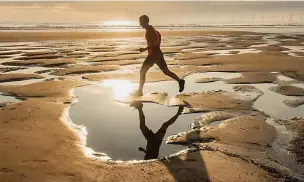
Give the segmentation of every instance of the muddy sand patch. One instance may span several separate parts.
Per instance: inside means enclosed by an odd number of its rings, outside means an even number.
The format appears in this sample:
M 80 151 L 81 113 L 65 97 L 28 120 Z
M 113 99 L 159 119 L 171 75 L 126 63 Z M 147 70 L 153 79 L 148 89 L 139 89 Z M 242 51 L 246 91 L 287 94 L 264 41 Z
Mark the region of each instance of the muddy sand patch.
M 275 87 L 271 87 L 270 90 L 277 93 L 288 96 L 304 96 L 304 89 L 299 87 L 293 86 L 277 86 Z
M 20 66 L 35 66 L 52 67 L 56 67 L 65 65 L 70 64 L 76 63 L 76 61 L 75 59 L 71 59 L 67 58 L 68 59 L 64 59 L 60 58 L 62 59 L 37 59 L 31 60 L 15 61 L 5 62 L 1 64 L 3 65 Z
M 243 72 L 241 77 L 229 79 L 225 80 L 225 82 L 232 84 L 246 84 L 263 83 L 271 83 L 276 80 L 276 76 L 274 74 L 267 72 Z
M 99 65 L 95 66 L 78 66 L 66 68 L 61 69 L 54 72 L 52 74 L 60 76 L 74 74 L 94 73 L 98 72 L 113 71 L 119 69 L 119 66 L 109 65 Z
M 304 98 L 297 98 L 299 99 L 291 100 L 285 100 L 284 103 L 290 107 L 296 107 L 300 106 L 304 104 Z
M 44 78 L 44 77 L 37 74 L 26 74 L 18 73 L 20 74 L 14 73 L 16 74 L 11 73 L 13 74 L 1 74 L 0 77 L 0 82 L 8 82 L 19 81 L 31 79 L 39 79 Z

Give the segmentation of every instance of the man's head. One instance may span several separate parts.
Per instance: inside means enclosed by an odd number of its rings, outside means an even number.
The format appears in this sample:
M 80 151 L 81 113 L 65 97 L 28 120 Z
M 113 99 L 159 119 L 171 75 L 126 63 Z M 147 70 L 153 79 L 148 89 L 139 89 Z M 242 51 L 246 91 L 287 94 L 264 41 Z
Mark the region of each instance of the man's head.
M 139 21 L 140 25 L 144 28 L 148 27 L 149 23 L 149 17 L 146 15 L 142 15 L 139 19 Z

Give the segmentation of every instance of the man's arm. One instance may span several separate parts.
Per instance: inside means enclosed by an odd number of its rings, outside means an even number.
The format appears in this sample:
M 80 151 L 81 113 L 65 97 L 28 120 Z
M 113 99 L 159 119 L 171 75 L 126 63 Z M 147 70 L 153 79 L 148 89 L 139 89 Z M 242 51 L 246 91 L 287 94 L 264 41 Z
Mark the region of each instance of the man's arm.
M 147 36 L 148 34 L 148 39 L 150 43 L 150 45 L 148 45 L 148 46 L 144 48 L 140 48 L 139 51 L 142 52 L 143 52 L 149 49 L 157 48 L 158 44 L 157 46 L 157 39 L 155 33 L 150 29 L 149 31 L 148 29 Z

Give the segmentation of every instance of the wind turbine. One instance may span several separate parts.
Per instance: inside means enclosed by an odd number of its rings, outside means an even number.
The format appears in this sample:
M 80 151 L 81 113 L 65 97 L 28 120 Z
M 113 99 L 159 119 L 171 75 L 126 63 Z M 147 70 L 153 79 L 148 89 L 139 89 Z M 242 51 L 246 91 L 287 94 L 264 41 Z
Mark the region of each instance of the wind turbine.
M 252 19 L 251 20 L 253 25 L 254 23 L 254 21 L 255 13 L 252 14 Z

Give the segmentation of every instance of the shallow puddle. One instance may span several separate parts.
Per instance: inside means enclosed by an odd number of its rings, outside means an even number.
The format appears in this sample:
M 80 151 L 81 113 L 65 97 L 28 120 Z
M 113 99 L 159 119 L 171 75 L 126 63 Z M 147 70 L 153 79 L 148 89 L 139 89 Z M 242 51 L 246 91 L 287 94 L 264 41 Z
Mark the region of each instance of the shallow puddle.
M 44 77 L 45 78 L 33 79 L 28 79 L 20 81 L 13 81 L 1 82 L 0 85 L 25 85 L 40 82 L 45 81 L 43 80 L 54 79 L 58 77 L 59 76 L 51 75 L 50 75 L 52 68 L 38 67 L 28 67 L 25 69 L 21 69 L 13 71 L 11 71 L 7 74 L 38 74 L 35 72 L 46 71 L 50 71 L 45 73 L 40 73 L 39 75 Z
M 15 97 L 7 95 L 2 95 L 4 94 L 0 92 L 0 103 L 5 102 L 17 102 L 21 100 L 15 98 Z
M 261 111 L 262 111 L 268 114 L 272 117 L 278 118 L 281 119 L 290 119 L 294 117 L 300 116 L 304 116 L 304 105 L 294 108 L 288 106 L 284 104 L 284 100 L 294 100 L 298 98 L 299 97 L 291 96 L 285 96 L 274 92 L 269 90 L 270 87 L 276 86 L 276 84 L 255 84 L 253 85 L 264 93 L 254 104 L 254 107 Z
M 71 120 L 76 124 L 85 126 L 87 131 L 87 147 L 91 148 L 95 151 L 105 153 L 114 160 L 120 160 L 145 159 L 145 154 L 137 149 L 140 147 L 146 149 L 147 141 L 140 126 L 139 112 L 130 107 L 129 105 L 113 101 L 114 98 L 125 97 L 139 85 L 126 81 L 115 81 L 107 80 L 102 83 L 76 88 L 73 94 L 78 98 L 78 102 L 72 106 L 69 112 Z M 254 105 L 255 108 L 268 114 L 272 117 L 283 119 L 303 115 L 304 105 L 297 108 L 291 108 L 285 105 L 282 101 L 295 97 L 284 96 L 273 92 L 267 89 L 276 84 L 249 84 L 264 92 L 264 95 L 258 98 Z M 218 90 L 222 90 L 230 92 L 234 92 L 233 87 L 238 84 L 227 84 L 221 81 L 206 83 L 194 83 L 199 78 L 209 78 L 213 77 L 224 78 L 232 78 L 239 77 L 240 73 L 232 73 L 212 72 L 210 73 L 198 73 L 185 77 L 186 85 L 184 93 Z M 145 121 L 146 127 L 156 133 L 162 125 L 177 113 L 178 107 L 172 107 L 151 103 L 143 103 L 143 112 L 145 116 Z M 194 114 L 185 114 L 178 117 L 174 123 L 167 127 L 166 133 L 162 139 L 162 144 L 157 157 L 161 157 L 175 153 L 186 147 L 166 144 L 163 140 L 168 136 L 181 132 L 189 130 L 189 126 L 201 113 Z M 170 98 L 177 94 L 178 84 L 173 81 L 161 81 L 163 82 L 146 83 L 144 93 L 159 92 L 167 92 Z M 252 92 L 235 93 L 242 98 L 248 98 L 248 96 L 257 96 Z M 211 125 L 216 125 L 221 122 L 216 122 Z M 158 150 L 158 147 L 152 150 Z
M 293 81 L 295 80 L 291 78 L 283 75 L 280 75 L 276 78 L 282 81 Z
M 270 125 L 273 126 L 277 134 L 277 136 L 271 147 L 267 152 L 272 156 L 278 160 L 281 164 L 290 169 L 296 173 L 294 175 L 298 178 L 304 180 L 304 166 L 302 166 L 296 163 L 295 157 L 288 151 L 286 147 L 288 146 L 293 136 L 292 135 L 285 127 L 273 121 L 274 120 L 269 118 L 265 121 Z
M 239 52 L 236 54 L 244 54 L 253 53 L 257 53 L 261 52 L 260 50 L 252 49 L 229 49 L 225 50 L 216 50 L 200 51 L 195 51 L 194 49 L 193 53 L 216 53 L 215 56 L 234 55 L 230 52 L 237 51 Z
M 144 152 L 139 151 L 139 147 L 140 147 L 153 153 L 155 157 L 163 157 L 177 152 L 185 148 L 185 147 L 178 145 L 172 145 L 166 144 L 163 140 L 167 137 L 182 131 L 189 130 L 189 126 L 194 119 L 201 114 L 181 115 L 174 121 L 170 122 L 170 118 L 174 117 L 178 111 L 178 107 L 169 107 L 151 103 L 143 103 L 143 111 L 145 122 L 139 118 L 139 111 L 126 104 L 124 104 L 113 101 L 113 96 L 111 88 L 105 86 L 89 85 L 91 86 L 82 87 L 75 89 L 74 93 L 78 99 L 78 103 L 71 107 L 70 112 L 70 117 L 75 124 L 85 126 L 88 133 L 86 141 L 88 147 L 93 149 L 94 151 L 106 153 L 110 158 L 117 160 L 133 160 L 131 159 L 142 160 L 147 159 Z M 158 148 L 161 143 L 162 142 L 158 152 Z
M 4 107 L 8 104 L 14 103 L 21 102 L 21 100 L 14 97 L 15 96 L 4 95 L 4 94 L 0 92 L 0 108 Z
M 282 47 L 290 49 L 286 51 L 281 51 L 285 53 L 286 53 L 291 56 L 298 57 L 304 57 L 296 54 L 297 53 L 302 53 L 303 55 L 304 51 L 304 47 L 302 46 L 282 46 Z

